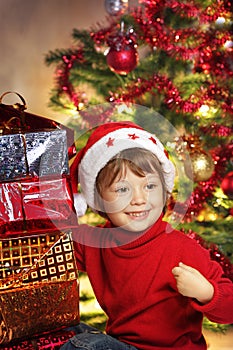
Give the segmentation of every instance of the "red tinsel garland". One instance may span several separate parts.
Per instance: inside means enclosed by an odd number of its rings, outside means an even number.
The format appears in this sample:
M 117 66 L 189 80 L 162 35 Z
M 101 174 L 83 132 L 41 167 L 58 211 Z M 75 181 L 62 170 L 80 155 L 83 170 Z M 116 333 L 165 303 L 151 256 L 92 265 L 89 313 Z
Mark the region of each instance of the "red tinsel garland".
M 204 134 L 208 132 L 209 133 L 214 137 L 218 136 L 219 137 L 227 137 L 233 134 L 233 125 L 232 127 L 228 127 L 224 125 L 220 125 L 214 122 L 210 127 L 200 127 L 200 129 Z
M 159 12 L 163 12 L 164 8 L 171 8 L 174 12 L 178 13 L 182 16 L 192 18 L 198 17 L 203 24 L 208 21 L 212 21 L 216 20 L 220 16 L 225 16 L 229 13 L 231 9 L 231 5 L 230 1 L 221 1 L 223 0 L 216 1 L 212 1 L 211 6 L 208 6 L 205 8 L 200 7 L 195 1 L 191 1 L 187 2 L 175 0 L 166 0 L 162 2 L 155 0 L 145 0 L 140 2 L 144 4 L 146 15 L 153 18 L 153 14 Z
M 184 29 L 174 29 L 167 26 L 165 27 L 164 21 L 160 18 L 157 19 L 157 22 L 144 21 L 139 17 L 135 19 L 140 28 L 143 33 L 140 38 L 153 48 L 159 48 L 165 51 L 169 55 L 177 58 L 183 60 L 191 60 L 202 50 L 210 45 L 213 51 L 216 50 L 231 38 L 229 33 L 223 33 L 217 30 L 212 29 L 211 34 L 211 42 L 208 33 L 201 31 L 197 29 L 188 28 Z M 191 40 L 189 39 L 192 38 L 192 43 L 187 47 L 187 39 Z M 229 71 L 228 63 L 224 63 L 224 64 Z
M 196 96 L 192 95 L 186 100 L 182 98 L 180 91 L 176 88 L 171 80 L 165 76 L 157 74 L 154 74 L 153 76 L 147 79 L 139 78 L 136 81 L 113 93 L 109 99 L 110 102 L 136 102 L 138 98 L 142 96 L 147 92 L 153 93 L 153 88 L 157 89 L 159 93 L 163 93 L 165 102 L 169 108 L 174 108 L 178 111 L 178 107 L 183 113 L 193 113 L 198 111 L 200 107 L 208 101 L 217 100 L 219 101 L 220 105 L 225 112 L 233 113 L 233 108 L 232 104 L 226 102 L 230 100 L 229 93 L 228 89 L 211 83 L 207 81 L 201 86 L 200 90 L 196 92 Z
M 75 89 L 73 85 L 69 80 L 70 72 L 75 64 L 80 63 L 78 64 L 82 64 L 85 60 L 84 59 L 83 51 L 84 50 L 80 49 L 73 52 L 72 52 L 68 55 L 64 55 L 62 56 L 62 60 L 63 62 L 57 67 L 56 74 L 56 78 L 58 91 L 58 95 L 63 95 L 61 94 L 65 93 L 77 108 L 80 102 L 80 93 L 75 92 Z
M 116 91 L 110 96 L 109 101 L 114 102 L 133 102 L 147 91 L 153 93 L 152 89 L 155 88 L 161 93 L 165 95 L 164 101 L 169 108 L 179 108 L 184 114 L 196 112 L 206 101 L 217 100 L 220 102 L 220 106 L 225 113 L 233 113 L 233 108 L 226 82 L 229 77 L 233 76 L 233 72 L 231 66 L 231 52 L 226 50 L 221 50 L 225 42 L 231 39 L 230 31 L 224 30 L 218 30 L 213 26 L 203 30 L 201 25 L 214 23 L 218 17 L 228 17 L 230 12 L 230 5 L 229 1 L 217 1 L 206 8 L 201 7 L 193 1 L 188 3 L 172 0 L 161 2 L 153 0 L 148 0 L 140 2 L 145 6 L 137 8 L 131 15 L 137 24 L 138 31 L 137 36 L 143 43 L 147 43 L 153 48 L 155 47 L 163 50 L 169 55 L 174 56 L 178 59 L 183 60 L 192 60 L 194 63 L 194 70 L 200 70 L 212 76 L 219 76 L 218 83 L 211 79 L 212 83 L 208 82 L 208 78 L 202 85 L 200 91 L 197 91 L 184 101 L 179 90 L 167 77 L 156 74 L 146 80 L 140 78 L 134 81 L 123 89 Z M 57 85 L 59 94 L 65 93 L 79 110 L 79 103 L 83 102 L 82 93 L 76 92 L 74 87 L 69 79 L 71 71 L 75 65 L 82 65 L 85 61 L 84 52 L 83 47 L 69 54 L 62 57 L 63 63 L 58 67 L 57 74 Z M 165 13 L 168 8 L 180 17 L 191 18 L 195 17 L 199 24 L 193 27 L 179 29 L 171 28 L 165 23 Z M 91 32 L 90 36 L 97 47 L 108 44 L 111 37 L 119 28 L 119 23 L 111 21 L 110 25 L 106 28 Z

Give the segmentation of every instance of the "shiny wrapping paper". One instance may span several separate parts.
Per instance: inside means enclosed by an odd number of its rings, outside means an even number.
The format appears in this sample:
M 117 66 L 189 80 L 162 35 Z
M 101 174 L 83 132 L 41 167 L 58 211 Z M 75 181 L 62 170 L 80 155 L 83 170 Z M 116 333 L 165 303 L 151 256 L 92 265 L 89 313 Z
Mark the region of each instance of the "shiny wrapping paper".
M 70 182 L 68 177 L 54 177 L 49 177 L 35 178 L 7 183 L 9 182 L 0 183 L 0 237 L 10 236 L 20 234 L 20 235 L 41 230 L 58 228 L 60 230 L 67 226 L 71 227 L 77 225 L 77 218 L 73 210 L 73 198 L 71 190 Z
M 70 184 L 68 159 L 75 154 L 74 135 L 72 130 L 52 120 L 25 112 L 26 104 L 23 97 L 16 93 L 24 104 L 4 105 L 1 100 L 8 92 L 0 96 L 0 345 L 0 349 L 58 349 L 72 336 L 71 332 L 67 332 L 65 328 L 79 323 L 79 294 L 78 273 L 73 250 L 72 233 L 72 227 L 77 225 L 77 218 L 73 210 L 73 197 Z
M 0 345 L 0 349 L 3 350 L 46 350 L 44 349 L 51 350 L 59 350 L 62 345 L 66 343 L 69 339 L 75 335 L 75 332 L 71 331 L 63 330 L 59 330 L 61 331 L 53 332 L 29 339 L 11 343 L 11 344 Z
M 78 305 L 78 294 L 77 283 L 76 279 L 71 281 L 65 281 L 35 284 L 31 285 L 29 284 L 21 288 L 18 288 L 0 293 L 1 314 L 3 315 L 1 322 L 2 343 L 6 343 L 14 339 L 26 338 L 39 333 L 47 332 L 51 330 L 58 329 L 67 326 L 75 325 L 79 322 Z
M 20 133 L 0 136 L 0 181 L 11 181 L 29 176 L 33 176 L 60 175 L 69 173 L 68 160 L 67 139 L 65 130 L 56 129 L 58 130 L 41 131 L 22 134 Z
M 64 232 L 58 231 L 51 233 L 13 238 L 3 239 L 0 240 L 0 291 L 15 287 L 20 287 L 26 283 L 31 283 L 67 280 L 77 279 L 78 275 L 73 253 L 72 230 L 65 230 Z
M 0 345 L 0 349 L 3 350 L 46 350 L 44 349 L 51 350 L 59 350 L 61 346 L 65 343 L 72 337 L 75 335 L 75 332 L 66 330 L 58 330 L 60 331 L 53 332 L 39 336 L 30 339 L 14 342 L 10 344 Z
M 29 337 L 69 326 L 76 325 L 79 321 L 79 295 L 78 274 L 73 251 L 72 235 L 71 231 L 63 232 L 56 232 L 42 235 L 4 239 L 0 241 L 1 248 L 0 289 L 0 345 L 23 338 Z
M 72 332 L 67 332 L 65 328 L 79 323 L 79 292 L 78 273 L 73 250 L 72 233 L 72 227 L 77 226 L 77 218 L 73 210 L 73 197 L 70 184 L 68 159 L 75 155 L 74 132 L 70 129 L 52 120 L 26 112 L 26 104 L 23 98 L 17 93 L 23 104 L 6 105 L 2 103 L 2 98 L 10 92 L 6 92 L 0 98 L 0 345 L 0 349 L 38 349 L 58 349 L 72 336 Z
M 64 227 L 72 227 L 77 224 L 77 218 L 73 210 L 73 197 L 70 184 L 68 158 L 75 154 L 74 145 L 74 131 L 50 119 L 25 112 L 26 107 L 26 103 L 23 97 L 16 92 L 12 92 L 22 101 L 22 104 L 6 105 L 2 103 L 4 96 L 13 93 L 8 91 L 3 94 L 0 98 L 0 238 L 9 236 L 24 235 L 38 231 L 38 232 L 49 229 L 64 229 Z
M 26 112 L 27 106 L 25 100 L 19 93 L 10 91 L 3 93 L 0 97 L 0 181 L 8 181 L 29 176 L 41 176 L 55 174 L 68 174 L 68 159 L 74 156 L 76 152 L 74 141 L 74 131 L 71 129 L 51 119 Z M 12 105 L 3 104 L 3 100 L 5 96 L 12 93 L 16 95 L 17 99 L 20 99 L 22 103 L 16 103 Z

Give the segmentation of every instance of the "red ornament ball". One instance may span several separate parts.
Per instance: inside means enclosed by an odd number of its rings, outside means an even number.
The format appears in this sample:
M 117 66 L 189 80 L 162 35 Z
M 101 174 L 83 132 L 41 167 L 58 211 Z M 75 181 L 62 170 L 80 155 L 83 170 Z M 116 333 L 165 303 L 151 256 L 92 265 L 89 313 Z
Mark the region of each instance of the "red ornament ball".
M 233 171 L 229 172 L 223 179 L 221 184 L 221 188 L 224 193 L 225 194 L 231 199 L 233 199 Z
M 136 48 L 132 45 L 128 44 L 130 45 L 125 45 L 120 49 L 118 50 L 114 47 L 110 48 L 110 49 L 107 55 L 107 63 L 111 71 L 112 71 L 120 75 L 126 75 L 133 70 L 136 66 L 138 62 L 138 54 Z

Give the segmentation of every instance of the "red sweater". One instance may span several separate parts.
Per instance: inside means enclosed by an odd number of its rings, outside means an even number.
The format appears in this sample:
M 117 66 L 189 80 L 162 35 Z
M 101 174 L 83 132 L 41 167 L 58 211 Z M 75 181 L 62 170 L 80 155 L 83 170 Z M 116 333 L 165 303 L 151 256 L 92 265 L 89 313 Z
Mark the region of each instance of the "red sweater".
M 210 260 L 208 251 L 200 246 L 196 241 L 175 230 L 167 231 L 168 224 L 160 219 L 149 230 L 132 242 L 119 247 L 114 242 L 118 241 L 127 233 L 116 228 L 98 228 L 85 225 L 80 225 L 74 236 L 75 252 L 79 270 L 87 272 L 96 297 L 100 305 L 108 317 L 106 332 L 113 337 L 130 344 L 141 350 L 175 349 L 184 350 L 207 349 L 202 333 L 202 319 L 204 315 L 214 322 L 223 323 L 233 323 L 233 284 L 229 279 L 222 277 L 222 269 L 217 262 Z M 185 297 L 178 293 L 175 280 L 172 274 L 172 268 L 178 265 L 180 261 L 197 269 L 213 284 L 215 290 L 213 299 L 207 305 L 201 305 L 193 299 Z M 104 248 L 99 248 L 100 244 Z

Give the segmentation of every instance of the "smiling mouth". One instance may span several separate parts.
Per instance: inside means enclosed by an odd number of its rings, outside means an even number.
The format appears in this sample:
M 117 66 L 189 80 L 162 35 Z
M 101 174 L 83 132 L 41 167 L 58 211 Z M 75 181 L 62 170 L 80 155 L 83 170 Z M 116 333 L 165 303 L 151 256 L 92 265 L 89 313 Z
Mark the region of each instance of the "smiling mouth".
M 147 216 L 149 214 L 149 210 L 145 210 L 147 211 L 133 212 L 129 212 L 126 214 L 132 217 L 138 217 L 138 218 Z

